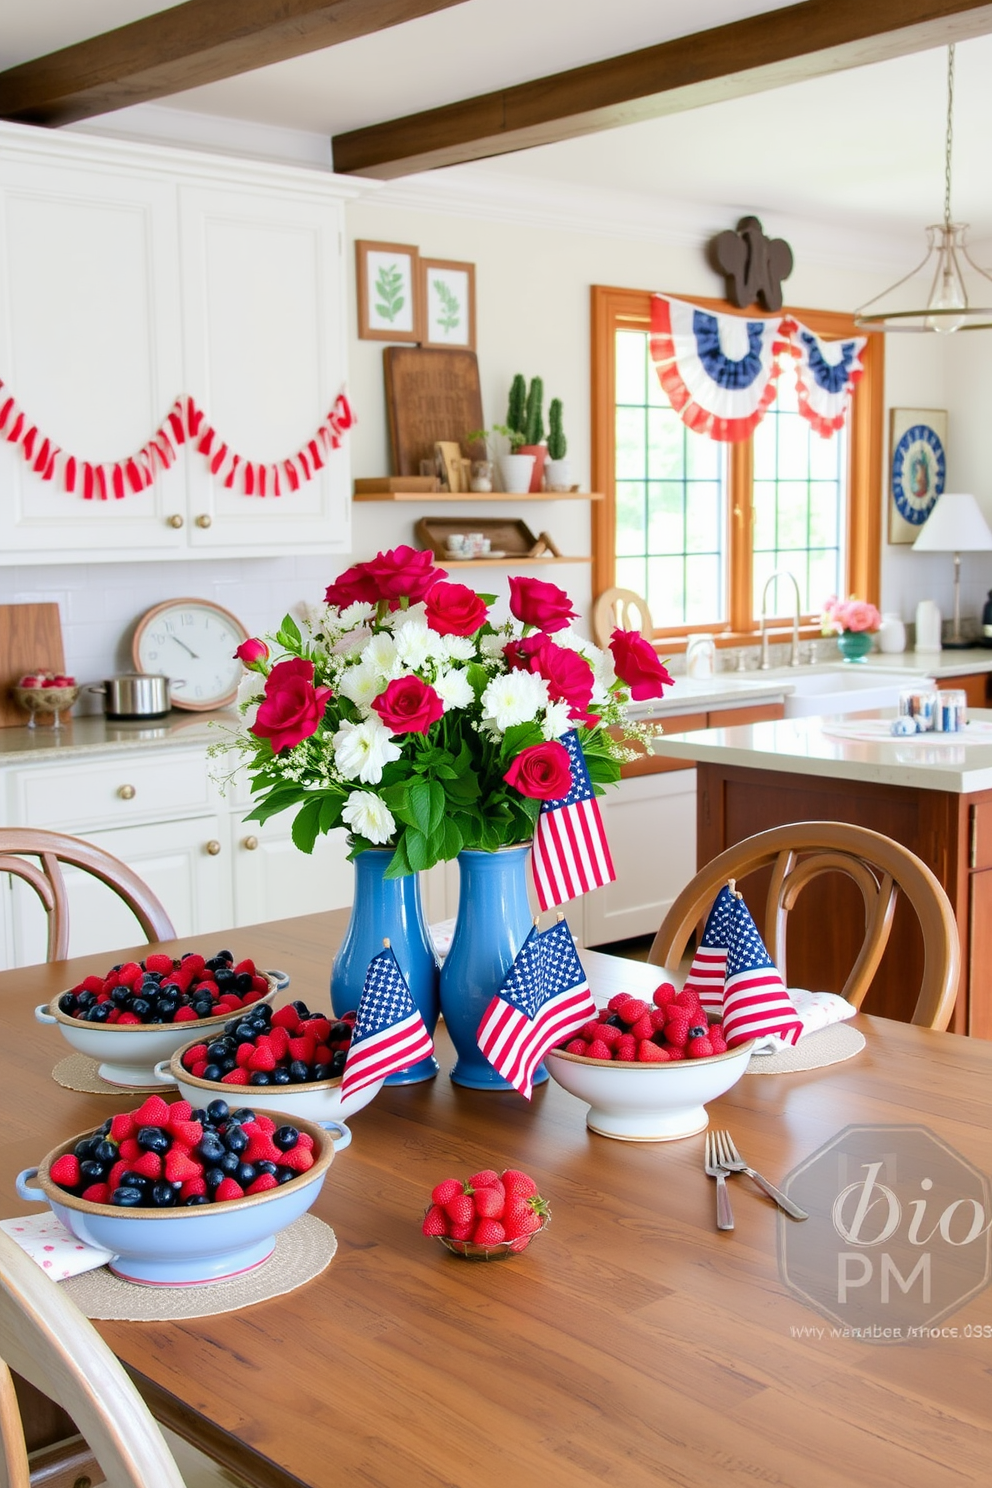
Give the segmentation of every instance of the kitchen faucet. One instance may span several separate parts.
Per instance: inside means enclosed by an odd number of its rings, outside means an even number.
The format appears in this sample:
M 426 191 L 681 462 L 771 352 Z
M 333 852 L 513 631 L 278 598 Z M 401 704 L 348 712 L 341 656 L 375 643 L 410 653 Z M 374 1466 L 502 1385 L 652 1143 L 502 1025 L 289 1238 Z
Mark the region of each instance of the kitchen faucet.
M 786 570 L 775 570 L 766 580 L 762 593 L 761 618 L 761 651 L 760 670 L 770 670 L 769 647 L 767 628 L 767 596 L 770 585 L 779 577 L 789 579 L 794 587 L 795 595 L 795 605 L 790 663 L 793 668 L 800 665 L 799 645 L 799 624 L 801 605 L 801 598 L 798 582 L 793 574 Z

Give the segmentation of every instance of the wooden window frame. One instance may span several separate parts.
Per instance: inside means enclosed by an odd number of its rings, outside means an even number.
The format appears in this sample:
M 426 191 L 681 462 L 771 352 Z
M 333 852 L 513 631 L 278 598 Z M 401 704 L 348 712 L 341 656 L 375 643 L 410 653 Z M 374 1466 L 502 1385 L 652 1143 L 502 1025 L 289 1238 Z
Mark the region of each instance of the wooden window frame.
M 605 494 L 592 508 L 593 592 L 595 598 L 616 583 L 616 509 L 615 450 L 616 330 L 625 329 L 648 330 L 652 292 L 594 285 L 591 292 L 591 449 L 593 489 Z M 882 518 L 882 458 L 884 415 L 884 335 L 870 332 L 862 356 L 864 371 L 853 400 L 849 436 L 845 592 L 879 604 Z M 751 531 L 752 519 L 753 447 L 749 439 L 728 446 L 728 620 L 714 629 L 718 646 L 754 643 L 760 629 L 753 618 Z M 815 332 L 834 338 L 861 335 L 849 314 L 797 308 L 789 312 Z M 722 300 L 693 296 L 691 302 L 711 311 L 764 319 L 765 313 L 754 307 L 742 312 Z M 700 623 L 654 630 L 655 635 L 677 641 L 704 624 Z M 802 633 L 809 637 L 819 633 L 818 616 L 802 616 Z M 791 616 L 768 617 L 775 627 L 791 622 Z

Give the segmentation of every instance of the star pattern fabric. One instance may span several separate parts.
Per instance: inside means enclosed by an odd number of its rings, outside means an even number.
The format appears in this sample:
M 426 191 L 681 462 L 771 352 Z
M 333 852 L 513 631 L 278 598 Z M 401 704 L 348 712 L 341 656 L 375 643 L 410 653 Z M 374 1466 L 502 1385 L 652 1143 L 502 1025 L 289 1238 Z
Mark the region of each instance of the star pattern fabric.
M 359 1090 L 430 1055 L 433 1050 L 433 1041 L 414 1002 L 401 969 L 391 948 L 387 947 L 371 961 L 366 976 L 354 1031 L 342 1079 L 341 1094 L 342 1100 Z
M 535 829 L 532 863 L 536 892 L 541 909 L 546 910 L 613 881 L 615 873 L 599 808 L 576 731 L 571 729 L 559 740 L 569 754 L 572 784 L 567 796 L 543 802 Z

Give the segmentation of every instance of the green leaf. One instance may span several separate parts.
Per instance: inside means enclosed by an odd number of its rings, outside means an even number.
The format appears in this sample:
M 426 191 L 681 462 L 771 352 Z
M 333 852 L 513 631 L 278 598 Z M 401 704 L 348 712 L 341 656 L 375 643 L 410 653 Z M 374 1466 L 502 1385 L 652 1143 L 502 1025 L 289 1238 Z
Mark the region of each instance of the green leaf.
M 406 855 L 411 871 L 416 872 L 422 871 L 431 866 L 436 859 L 431 857 L 427 836 L 413 827 L 404 832 L 403 841 L 406 851 Z
M 481 793 L 481 787 L 476 774 L 469 767 L 457 775 L 447 786 L 447 793 L 450 798 L 463 805 L 469 804 L 477 800 Z
M 302 637 L 299 627 L 288 613 L 284 617 L 276 634 L 276 638 L 281 645 L 291 650 L 298 648 L 302 645 Z
M 294 820 L 292 828 L 292 839 L 296 847 L 303 852 L 308 854 L 312 853 L 315 842 L 319 832 L 320 820 L 320 813 L 322 802 L 320 798 L 311 798 L 301 809 Z
M 274 791 L 263 801 L 256 804 L 250 813 L 245 816 L 244 821 L 256 821 L 263 824 L 273 816 L 306 799 L 309 793 L 301 786 L 283 786 Z
M 456 819 L 450 816 L 445 816 L 442 825 L 441 847 L 439 856 L 442 861 L 452 861 L 462 849 L 464 842 L 463 834 Z
M 534 721 L 512 726 L 504 733 L 500 751 L 500 761 L 508 766 L 523 750 L 545 742 L 540 728 Z
M 472 662 L 465 669 L 465 675 L 477 699 L 482 695 L 489 682 L 489 675 L 485 668 L 480 663 Z
M 432 828 L 432 803 L 430 782 L 422 779 L 417 779 L 411 783 L 409 794 L 409 806 L 413 827 L 426 837 L 430 835 Z
M 385 878 L 393 879 L 408 875 L 412 871 L 407 856 L 404 838 L 405 834 L 399 837 L 396 848 L 384 875 Z

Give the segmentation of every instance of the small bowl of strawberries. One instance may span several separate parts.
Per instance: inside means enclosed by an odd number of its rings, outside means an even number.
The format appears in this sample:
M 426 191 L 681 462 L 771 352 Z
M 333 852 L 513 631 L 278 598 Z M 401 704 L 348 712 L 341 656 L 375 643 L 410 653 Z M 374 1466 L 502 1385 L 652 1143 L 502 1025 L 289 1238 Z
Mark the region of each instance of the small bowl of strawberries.
M 681 1138 L 703 1131 L 709 1123 L 705 1105 L 730 1089 L 745 1072 L 755 1040 L 728 1048 L 720 1023 L 709 1021 L 695 993 L 687 989 L 679 992 L 667 981 L 655 990 L 651 1003 L 622 992 L 567 1041 L 544 1056 L 550 1074 L 566 1091 L 589 1104 L 586 1126 L 598 1134 L 626 1141 L 661 1141 Z
M 28 728 L 35 728 L 36 715 L 52 715 L 55 729 L 59 727 L 59 714 L 70 711 L 78 696 L 80 690 L 74 677 L 65 674 L 41 670 L 23 674 L 13 688 L 13 695 L 19 706 L 29 714 Z
M 434 1187 L 422 1226 L 423 1235 L 436 1239 L 452 1253 L 469 1260 L 484 1261 L 502 1260 L 522 1252 L 550 1222 L 550 1209 L 533 1178 L 519 1170 L 507 1169 L 500 1173 L 490 1169 L 477 1172 L 464 1181 L 456 1178 L 445 1179 Z

